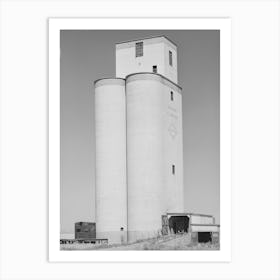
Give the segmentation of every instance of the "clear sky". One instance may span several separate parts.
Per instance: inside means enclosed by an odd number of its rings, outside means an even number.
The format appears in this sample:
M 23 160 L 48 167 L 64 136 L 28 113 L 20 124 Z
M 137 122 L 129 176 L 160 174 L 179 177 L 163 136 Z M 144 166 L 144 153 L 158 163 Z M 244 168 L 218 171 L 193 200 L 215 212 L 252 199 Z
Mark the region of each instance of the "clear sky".
M 115 43 L 145 37 L 165 35 L 178 45 L 178 74 L 179 84 L 183 89 L 183 121 L 184 197 L 185 211 L 214 215 L 218 224 L 220 217 L 219 151 L 219 93 L 220 35 L 218 30 L 121 30 L 116 31 L 106 30 L 66 30 L 61 32 L 61 213 L 61 232 L 69 233 L 74 231 L 74 223 L 78 221 L 95 221 L 95 173 L 94 106 L 94 93 L 93 83 L 96 79 L 115 76 Z

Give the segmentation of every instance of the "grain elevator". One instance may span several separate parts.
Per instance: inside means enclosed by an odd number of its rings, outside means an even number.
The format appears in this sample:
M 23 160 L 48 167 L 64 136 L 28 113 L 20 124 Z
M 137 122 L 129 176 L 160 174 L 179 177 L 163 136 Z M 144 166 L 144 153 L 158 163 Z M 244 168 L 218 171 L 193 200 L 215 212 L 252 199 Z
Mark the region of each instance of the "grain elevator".
M 182 119 L 182 89 L 178 84 L 177 57 L 177 47 L 171 40 L 162 36 L 124 42 L 116 44 L 116 78 L 106 78 L 95 81 L 95 114 L 96 148 L 96 229 L 97 238 L 108 238 L 110 243 L 119 243 L 152 237 L 159 235 L 162 228 L 162 214 L 183 212 L 184 208 L 183 197 L 183 162 Z

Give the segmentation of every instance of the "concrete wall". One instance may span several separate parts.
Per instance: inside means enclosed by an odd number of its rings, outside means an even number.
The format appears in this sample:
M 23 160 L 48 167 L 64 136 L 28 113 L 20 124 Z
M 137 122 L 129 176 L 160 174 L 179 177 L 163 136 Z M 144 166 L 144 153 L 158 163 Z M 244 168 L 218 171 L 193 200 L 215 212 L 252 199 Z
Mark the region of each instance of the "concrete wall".
M 157 65 L 157 73 L 162 75 L 174 82 L 177 83 L 177 47 L 164 37 L 159 37 L 155 38 L 147 39 L 136 41 L 121 43 L 116 45 L 116 76 L 121 78 L 125 78 L 126 76 L 134 73 L 145 72 L 153 72 L 153 65 Z M 136 57 L 135 52 L 135 44 L 138 42 L 143 42 L 143 56 L 139 57 Z M 169 66 L 169 50 L 173 51 L 172 52 L 173 60 L 173 66 Z
M 127 195 L 126 172 L 126 112 L 125 89 L 125 81 L 121 79 L 103 79 L 95 83 L 95 116 L 96 138 L 96 222 L 97 238 L 108 238 L 109 243 L 119 243 L 126 239 L 127 225 Z M 121 226 L 124 230 L 124 232 L 121 231 Z
M 177 74 L 178 73 L 177 68 L 177 47 L 176 47 L 173 45 L 165 43 L 164 46 L 164 65 L 165 65 L 164 69 L 164 73 L 163 75 L 172 81 L 176 83 L 178 83 L 178 79 Z M 173 60 L 172 66 L 169 65 L 169 51 L 173 52 L 172 53 L 172 62 Z

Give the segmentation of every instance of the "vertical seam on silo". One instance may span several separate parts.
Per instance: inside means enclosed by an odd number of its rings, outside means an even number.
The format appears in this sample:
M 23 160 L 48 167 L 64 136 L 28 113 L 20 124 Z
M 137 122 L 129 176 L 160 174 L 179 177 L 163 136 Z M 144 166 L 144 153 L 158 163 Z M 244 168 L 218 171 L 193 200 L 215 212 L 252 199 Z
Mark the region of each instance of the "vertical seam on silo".
M 126 221 L 127 219 L 126 230 L 126 239 L 128 243 L 128 208 L 128 154 L 127 150 L 128 151 L 127 147 L 128 143 L 127 134 L 127 87 L 126 78 L 125 81 L 125 116 L 125 132 L 126 150 L 125 148 L 126 156 L 126 211 L 127 216 Z
M 95 230 L 96 234 L 95 238 L 97 238 L 97 205 L 97 200 L 96 191 L 97 187 L 96 180 L 97 182 L 96 177 L 97 174 L 96 169 L 97 169 L 96 166 L 97 166 L 96 163 L 96 141 L 97 143 L 96 138 L 96 98 L 95 87 L 95 83 L 94 86 L 94 134 L 95 146 L 94 144 L 95 152 L 94 150 L 95 159 L 94 172 L 95 170 L 94 179 L 94 188 L 95 206 Z

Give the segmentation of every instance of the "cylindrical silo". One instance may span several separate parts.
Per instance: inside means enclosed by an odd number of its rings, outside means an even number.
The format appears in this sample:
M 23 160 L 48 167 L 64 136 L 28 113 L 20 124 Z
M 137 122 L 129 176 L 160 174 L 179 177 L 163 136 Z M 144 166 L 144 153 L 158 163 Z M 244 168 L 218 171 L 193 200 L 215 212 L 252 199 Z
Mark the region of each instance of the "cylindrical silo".
M 165 154 L 164 152 L 165 160 L 164 158 L 165 169 L 164 174 L 166 190 L 166 203 L 164 212 L 169 213 L 182 213 L 184 210 L 184 198 L 183 175 L 183 141 L 182 118 L 182 89 L 177 85 L 167 80 L 164 80 L 165 110 L 165 121 L 164 137 L 165 141 L 164 148 Z
M 97 238 L 108 238 L 109 243 L 119 243 L 127 241 L 127 195 L 126 152 L 126 111 L 125 88 L 125 80 L 116 78 L 110 78 L 106 79 L 101 79 L 95 82 L 95 122 L 96 144 L 96 213 L 96 224 Z
M 132 241 L 145 238 L 153 237 L 161 233 L 161 218 L 164 199 L 163 152 L 163 94 L 162 89 L 161 76 L 150 73 L 139 73 L 130 75 L 126 78 L 127 112 L 127 157 L 128 205 L 128 240 Z

